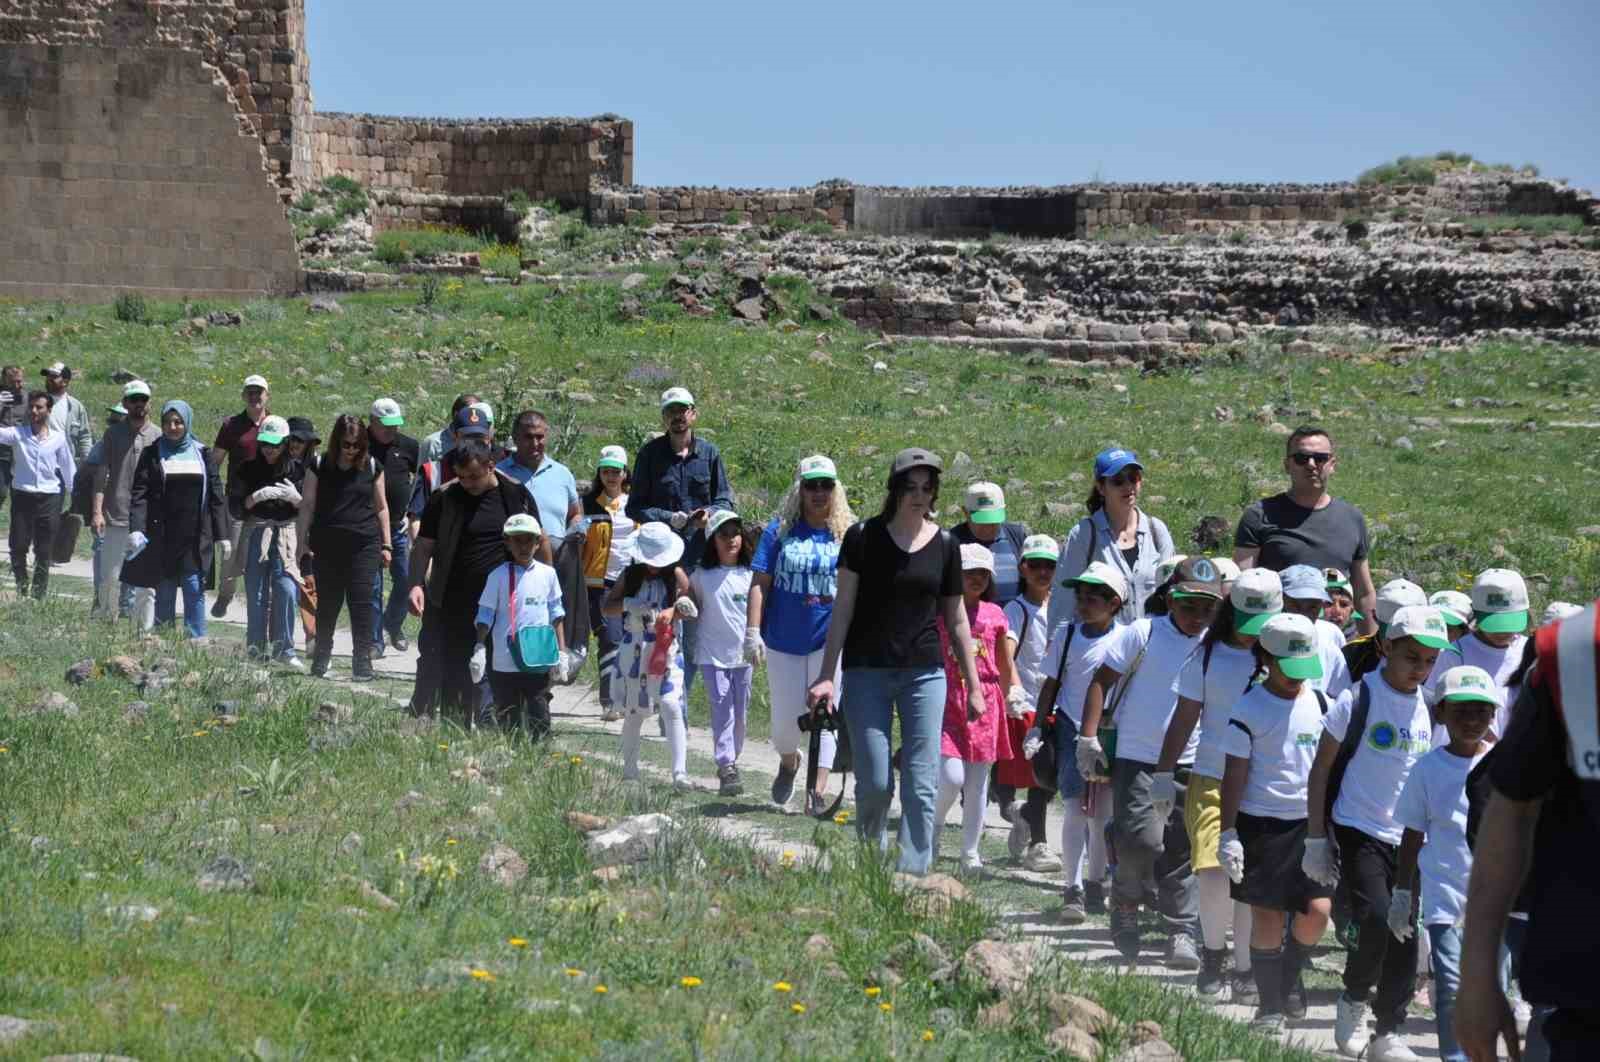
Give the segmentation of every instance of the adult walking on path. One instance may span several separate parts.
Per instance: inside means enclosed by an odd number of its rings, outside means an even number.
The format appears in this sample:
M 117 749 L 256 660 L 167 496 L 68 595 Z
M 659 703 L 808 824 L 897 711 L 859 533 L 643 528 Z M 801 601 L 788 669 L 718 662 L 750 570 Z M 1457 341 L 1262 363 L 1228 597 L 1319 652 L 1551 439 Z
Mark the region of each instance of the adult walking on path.
M 45 389 L 52 399 L 50 422 L 52 429 L 64 435 L 70 445 L 75 463 L 83 463 L 94 443 L 92 418 L 84 404 L 69 392 L 73 371 L 59 360 L 41 371 L 45 384 Z
M 95 612 L 106 618 L 117 617 L 123 568 L 129 535 L 128 517 L 134 474 L 143 451 L 159 439 L 161 431 L 147 416 L 151 395 L 149 386 L 142 380 L 133 380 L 124 385 L 122 405 L 126 413 L 120 422 L 108 428 L 101 442 L 102 461 L 97 470 L 90 515 L 91 529 L 100 540 L 101 562 L 96 571 Z M 136 621 L 140 630 L 149 629 L 154 623 L 154 592 L 146 587 L 135 592 L 134 604 Z
M 221 551 L 223 564 L 228 560 L 230 528 L 225 495 L 209 449 L 193 433 L 193 411 L 187 402 L 172 399 L 164 404 L 160 417 L 161 437 L 141 453 L 130 494 L 128 551 L 122 577 L 128 584 L 155 590 L 154 617 L 158 628 L 175 624 L 177 594 L 182 591 L 185 624 L 190 638 L 204 638 L 207 631 L 204 596 L 206 574 L 211 570 L 214 551 Z
M 942 615 L 967 692 L 968 719 L 981 719 L 986 707 L 976 665 L 975 648 L 963 600 L 963 582 L 959 544 L 932 521 L 943 463 L 929 451 L 912 447 L 895 455 L 881 514 L 850 527 L 841 546 L 833 614 L 818 679 L 811 685 L 809 701 L 820 712 L 837 697 L 833 676 L 843 653 L 843 700 L 839 702 L 855 759 L 858 836 L 887 852 L 887 819 L 892 796 L 891 735 L 896 708 L 901 724 L 901 807 L 898 870 L 920 876 L 930 871 L 947 684 L 937 619 Z
M 570 469 L 547 453 L 551 429 L 547 416 L 536 409 L 519 412 L 512 425 L 514 451 L 496 466 L 501 473 L 523 484 L 532 498 L 541 527 L 539 558 L 555 569 L 562 594 L 564 644 L 581 657 L 586 654 L 589 623 L 587 596 L 582 561 L 586 538 L 576 526 L 582 512 L 576 481 Z
M 0 427 L 0 445 L 11 451 L 13 472 L 12 505 L 9 538 L 12 568 L 20 597 L 30 592 L 27 552 L 33 549 L 35 565 L 31 582 L 31 594 L 41 599 L 47 591 L 55 530 L 60 516 L 63 496 L 70 496 L 76 476 L 76 462 L 68 438 L 49 424 L 53 399 L 47 392 L 37 391 L 28 396 L 29 422 L 21 427 Z
M 317 635 L 310 673 L 319 677 L 326 674 L 331 660 L 334 632 L 339 612 L 348 599 L 352 642 L 352 682 L 372 682 L 372 633 L 375 619 L 371 595 L 372 584 L 393 553 L 383 471 L 370 456 L 366 424 L 353 414 L 340 414 L 330 432 L 328 447 L 317 467 L 306 471 L 297 521 L 297 540 L 301 545 L 300 568 L 315 571 L 318 592 Z
M 1030 532 L 1025 523 L 1008 521 L 1004 492 L 998 485 L 990 482 L 976 482 L 967 487 L 963 504 L 966 520 L 950 529 L 959 544 L 977 543 L 989 549 L 994 559 L 995 569 L 992 583 L 995 603 L 1005 606 L 1022 592 L 1020 564 L 1023 545 Z
M 462 411 L 475 404 L 483 402 L 477 394 L 468 392 L 458 395 L 452 403 L 449 419 L 445 427 L 424 437 L 420 443 L 420 461 L 425 462 L 438 462 L 454 447 L 457 418 Z
M 1376 594 L 1369 566 L 1369 539 L 1365 518 L 1358 508 L 1329 494 L 1329 484 L 1338 464 L 1333 442 L 1326 430 L 1315 426 L 1300 426 L 1287 437 L 1283 466 L 1291 481 L 1289 490 L 1253 503 L 1243 513 L 1235 534 L 1234 561 L 1242 568 L 1261 567 L 1277 572 L 1298 563 L 1321 569 L 1334 568 L 1348 573 L 1356 609 L 1362 614 L 1358 630 L 1371 635 L 1376 629 Z
M 718 447 L 694 434 L 698 413 L 693 395 L 683 387 L 672 387 L 661 394 L 660 407 L 663 434 L 644 444 L 637 454 L 626 512 L 637 523 L 657 521 L 669 524 L 685 541 L 685 569 L 692 569 L 704 550 L 706 517 L 714 510 L 735 510 L 733 492 Z M 697 626 L 693 620 L 683 621 L 681 646 L 685 661 L 685 684 L 683 702 L 686 709 L 696 670 L 694 654 Z
M 8 365 L 0 369 L 0 428 L 22 426 L 28 423 L 28 397 L 20 366 Z M 4 504 L 6 497 L 10 494 L 13 472 L 12 452 L 10 446 L 0 446 L 0 507 Z
M 294 651 L 298 600 L 296 527 L 305 475 L 304 467 L 288 455 L 289 425 L 282 417 L 270 416 L 259 426 L 257 455 L 240 466 L 228 487 L 230 515 L 242 525 L 239 538 L 246 555 L 244 574 L 247 611 L 246 641 L 248 653 L 302 672 L 305 667 Z
M 408 612 L 410 533 L 408 509 L 412 496 L 413 484 L 421 463 L 419 442 L 399 430 L 404 424 L 403 410 L 394 399 L 378 398 L 369 409 L 368 438 L 370 454 L 383 474 L 393 554 L 385 565 L 393 580 L 387 606 L 384 601 L 384 569 L 380 568 L 374 581 L 372 642 L 375 656 L 383 656 L 386 634 L 390 645 L 400 652 L 410 647 L 402 629 Z
M 820 454 L 802 458 L 795 478 L 757 544 L 751 566 L 755 574 L 748 605 L 745 657 L 753 664 L 766 661 L 769 691 L 771 742 L 782 759 L 770 795 L 775 804 L 788 804 L 801 763 L 801 746 L 807 743 L 798 722 L 806 712 L 806 690 L 819 678 L 837 591 L 837 572 L 841 542 L 856 520 L 832 460 Z M 814 813 L 826 806 L 823 797 L 838 745 L 832 731 L 820 735 L 816 789 L 806 795 L 807 812 Z M 838 667 L 831 674 L 836 698 L 842 694 Z
M 1086 502 L 1089 515 L 1080 520 L 1068 534 L 1061 547 L 1056 576 L 1063 593 L 1058 607 L 1053 601 L 1052 613 L 1062 622 L 1076 615 L 1076 578 L 1094 562 L 1105 563 L 1122 575 L 1128 590 L 1116 619 L 1124 625 L 1145 617 L 1145 603 L 1161 583 L 1161 568 L 1176 555 L 1173 542 L 1165 522 L 1144 512 L 1138 505 L 1144 482 L 1144 468 L 1135 452 L 1115 446 L 1102 450 L 1095 458 L 1093 469 L 1094 483 Z
M 477 721 L 492 701 L 488 684 L 469 675 L 469 662 L 477 642 L 476 619 L 479 600 L 488 575 L 505 560 L 504 525 L 517 512 L 532 515 L 533 501 L 522 485 L 497 471 L 484 421 L 460 428 L 454 452 L 456 478 L 431 496 L 421 517 L 410 563 L 410 603 L 412 613 L 422 617 L 416 677 L 410 708 L 414 714 L 430 714 L 441 704 L 466 709 L 468 723 Z
M 212 470 L 218 469 L 226 460 L 226 482 L 231 483 L 238 465 L 255 457 L 259 426 L 269 412 L 269 389 L 267 379 L 253 373 L 244 380 L 241 393 L 244 404 L 243 410 L 224 421 L 209 452 Z M 218 578 L 217 597 L 211 612 L 212 618 L 222 618 L 234 596 L 236 581 L 243 571 L 243 557 L 235 536 L 230 540 L 228 558 Z M 237 526 L 232 531 L 237 536 Z

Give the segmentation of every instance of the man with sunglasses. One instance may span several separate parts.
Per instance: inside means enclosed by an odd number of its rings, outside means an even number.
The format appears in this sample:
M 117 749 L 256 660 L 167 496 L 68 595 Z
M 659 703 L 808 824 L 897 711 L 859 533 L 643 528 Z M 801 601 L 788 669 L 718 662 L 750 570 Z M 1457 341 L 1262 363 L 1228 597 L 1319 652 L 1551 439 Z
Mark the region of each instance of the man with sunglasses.
M 1375 631 L 1376 594 L 1368 561 L 1369 541 L 1365 518 L 1358 508 L 1329 494 L 1329 483 L 1338 463 L 1328 431 L 1316 426 L 1300 426 L 1287 438 L 1284 468 L 1290 478 L 1290 489 L 1252 504 L 1245 511 L 1236 529 L 1234 559 L 1241 568 L 1262 567 L 1276 572 L 1297 564 L 1348 571 L 1356 609 L 1363 615 L 1359 628 L 1364 634 Z
M 159 440 L 161 430 L 147 417 L 152 393 L 143 380 L 132 380 L 124 386 L 121 405 L 127 412 L 120 422 L 108 428 L 101 443 L 102 461 L 97 470 L 91 505 L 90 525 L 95 535 L 101 539 L 102 563 L 96 574 L 94 613 L 108 619 L 117 616 L 122 571 L 129 534 L 128 519 L 133 477 L 143 449 Z M 154 589 L 137 587 L 134 596 L 134 614 L 141 629 L 148 629 L 154 622 Z
M 241 394 L 245 409 L 225 420 L 209 453 L 213 469 L 226 460 L 226 481 L 230 483 L 238 466 L 256 457 L 258 428 L 269 413 L 269 389 L 267 379 L 254 373 L 244 379 Z M 242 529 L 242 522 L 230 520 L 232 539 L 218 542 L 221 571 L 218 578 L 217 597 L 211 608 L 211 617 L 220 619 L 224 616 L 234 595 L 237 580 L 243 573 L 243 557 L 236 537 Z
M 24 384 L 20 366 L 9 365 L 0 370 L 0 427 L 20 427 L 28 422 L 27 390 Z M 13 475 L 12 452 L 10 447 L 0 447 L 0 505 L 3 505 L 10 492 Z

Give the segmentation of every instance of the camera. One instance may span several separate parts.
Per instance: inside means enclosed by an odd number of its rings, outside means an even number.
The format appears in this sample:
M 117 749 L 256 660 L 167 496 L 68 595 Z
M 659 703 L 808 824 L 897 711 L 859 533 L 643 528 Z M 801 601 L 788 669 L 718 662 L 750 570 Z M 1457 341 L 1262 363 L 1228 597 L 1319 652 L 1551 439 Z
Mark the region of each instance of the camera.
M 815 712 L 807 712 L 798 718 L 797 723 L 801 733 L 810 733 L 814 730 L 821 732 L 828 732 L 837 731 L 841 728 L 842 720 L 836 706 L 831 703 Z

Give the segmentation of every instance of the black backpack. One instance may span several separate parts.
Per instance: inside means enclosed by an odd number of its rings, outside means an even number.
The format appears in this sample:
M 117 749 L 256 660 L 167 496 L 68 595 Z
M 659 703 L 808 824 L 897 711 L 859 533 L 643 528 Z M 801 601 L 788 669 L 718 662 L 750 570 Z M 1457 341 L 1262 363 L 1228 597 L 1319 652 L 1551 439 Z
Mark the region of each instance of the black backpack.
M 1324 816 L 1331 832 L 1333 810 L 1347 769 L 1358 749 L 1365 733 L 1370 707 L 1371 698 L 1370 687 L 1362 680 L 1352 711 L 1350 721 L 1336 757 L 1330 771 L 1325 796 Z M 1327 703 L 1321 692 L 1317 691 L 1325 715 L 1328 709 Z

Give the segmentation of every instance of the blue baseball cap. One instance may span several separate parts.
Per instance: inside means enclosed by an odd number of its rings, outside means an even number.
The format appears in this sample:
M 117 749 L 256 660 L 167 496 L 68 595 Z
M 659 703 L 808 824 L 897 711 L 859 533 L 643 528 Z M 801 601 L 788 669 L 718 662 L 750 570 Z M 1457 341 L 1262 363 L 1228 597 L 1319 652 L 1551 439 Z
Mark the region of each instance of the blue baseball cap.
M 1094 475 L 1097 480 L 1114 476 L 1123 469 L 1131 465 L 1142 470 L 1143 466 L 1135 452 L 1114 446 L 1101 451 L 1095 458 Z
M 484 412 L 482 406 L 475 404 L 460 411 L 453 420 L 453 430 L 456 435 L 464 437 L 477 436 L 484 437 L 489 435 L 491 430 L 491 421 Z
M 1296 564 L 1283 569 L 1279 574 L 1283 597 L 1301 600 L 1318 600 L 1325 604 L 1331 603 L 1331 599 L 1327 591 L 1326 577 L 1323 570 L 1306 564 Z

